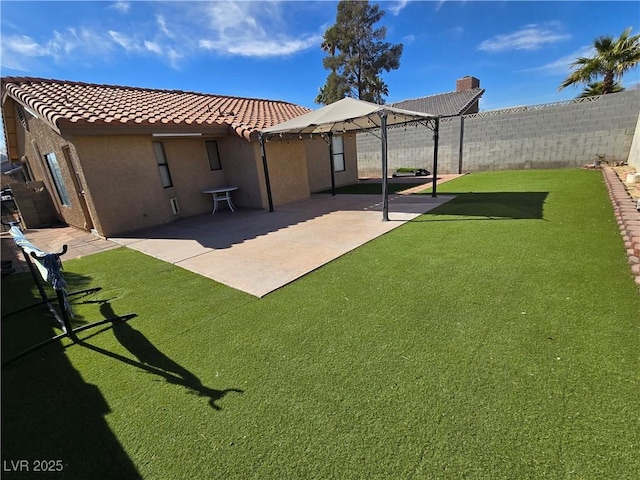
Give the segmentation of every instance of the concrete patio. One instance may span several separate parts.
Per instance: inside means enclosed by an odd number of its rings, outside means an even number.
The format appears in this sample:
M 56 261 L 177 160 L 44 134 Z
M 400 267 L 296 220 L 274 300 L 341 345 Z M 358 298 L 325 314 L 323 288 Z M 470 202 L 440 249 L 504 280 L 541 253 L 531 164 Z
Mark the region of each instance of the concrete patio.
M 317 194 L 306 200 L 278 207 L 274 212 L 238 210 L 234 214 L 227 210 L 218 211 L 215 215 L 207 214 L 179 220 L 171 224 L 112 239 L 111 241 L 181 267 L 258 297 L 262 297 L 375 238 L 450 200 L 453 196 L 389 195 L 389 222 L 382 221 L 382 208 L 379 195 L 337 195 Z
M 124 246 L 176 265 L 258 297 L 262 297 L 377 237 L 452 199 L 452 196 L 409 195 L 424 186 L 389 195 L 389 222 L 382 221 L 382 205 L 380 195 L 315 194 L 306 200 L 279 206 L 271 213 L 261 210 L 238 209 L 234 214 L 224 207 L 213 215 L 206 214 L 180 219 L 168 225 L 144 230 L 116 238 L 105 239 L 71 227 L 58 227 L 26 230 L 25 234 L 32 243 L 44 251 L 58 252 L 65 243 L 69 251 L 62 257 L 64 261 Z M 2 260 L 13 260 L 16 271 L 27 271 L 22 256 L 7 233 L 2 233 Z M 427 183 L 426 179 L 394 179 L 402 183 Z M 452 175 L 440 177 L 438 183 L 457 177 Z M 379 182 L 379 178 L 365 181 Z

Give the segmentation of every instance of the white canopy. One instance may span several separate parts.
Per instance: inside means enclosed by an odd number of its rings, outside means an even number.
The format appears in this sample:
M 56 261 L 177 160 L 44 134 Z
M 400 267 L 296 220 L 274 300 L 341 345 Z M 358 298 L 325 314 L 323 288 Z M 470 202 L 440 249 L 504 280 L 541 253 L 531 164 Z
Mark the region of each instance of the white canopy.
M 273 212 L 273 204 L 268 171 L 268 165 L 265 146 L 265 140 L 274 136 L 300 136 L 304 135 L 341 133 L 370 130 L 376 128 L 380 129 L 382 156 L 382 178 L 383 220 L 388 221 L 387 164 L 387 125 L 400 125 L 412 122 L 424 122 L 428 126 L 428 121 L 433 120 L 434 142 L 434 160 L 432 192 L 432 196 L 436 197 L 437 163 L 439 117 L 435 115 L 396 108 L 372 103 L 347 97 L 314 111 L 262 130 L 259 135 L 269 206 L 269 210 Z M 328 141 L 331 165 L 331 171 L 332 191 L 335 196 L 335 183 L 333 163 L 332 142 Z
M 321 108 L 268 128 L 262 130 L 261 133 L 266 136 L 271 136 L 281 134 L 316 134 L 332 132 L 339 133 L 368 130 L 382 126 L 381 114 L 386 113 L 387 125 L 396 125 L 417 121 L 435 119 L 436 115 L 400 109 L 384 105 L 380 105 L 348 97 Z

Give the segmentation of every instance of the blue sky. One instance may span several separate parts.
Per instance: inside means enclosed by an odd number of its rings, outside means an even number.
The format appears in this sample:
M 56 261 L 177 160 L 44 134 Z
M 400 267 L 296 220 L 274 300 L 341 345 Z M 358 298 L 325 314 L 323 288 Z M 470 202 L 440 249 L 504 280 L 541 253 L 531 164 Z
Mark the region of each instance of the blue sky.
M 219 1 L 205 2 L 131 1 L 109 2 L 87 1 L 0 1 L 1 76 L 31 76 L 97 83 L 181 90 L 283 100 L 317 109 L 314 100 L 328 73 L 322 66 L 321 36 L 335 21 L 337 1 Z M 578 56 L 587 54 L 594 38 L 600 35 L 618 36 L 627 26 L 640 33 L 640 3 L 633 1 L 536 1 L 401 1 L 377 2 L 386 13 L 379 25 L 387 26 L 387 42 L 405 44 L 399 69 L 382 75 L 389 88 L 387 103 L 455 90 L 455 80 L 468 74 L 479 78 L 486 91 L 479 107 L 483 110 L 560 101 L 576 97 L 582 89 L 569 88 L 558 93 L 557 87 L 569 72 L 568 65 Z M 640 81 L 638 69 L 628 74 L 624 83 L 628 87 Z

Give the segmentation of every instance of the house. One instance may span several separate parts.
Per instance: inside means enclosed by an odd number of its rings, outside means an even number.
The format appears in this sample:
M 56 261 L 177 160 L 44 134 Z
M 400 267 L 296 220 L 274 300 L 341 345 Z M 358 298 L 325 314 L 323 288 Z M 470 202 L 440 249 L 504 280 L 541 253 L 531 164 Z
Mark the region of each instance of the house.
M 6 77 L 1 80 L 2 110 L 9 161 L 23 165 L 28 181 L 41 181 L 50 194 L 58 219 L 69 225 L 110 237 L 139 229 L 168 223 L 180 217 L 202 214 L 211 210 L 211 197 L 202 190 L 228 185 L 239 187 L 233 194 L 234 205 L 246 208 L 267 209 L 270 199 L 275 206 L 309 197 L 311 193 L 331 187 L 331 164 L 325 139 L 270 140 L 265 146 L 268 156 L 268 171 L 263 163 L 258 131 L 308 112 L 307 108 L 282 101 L 215 95 L 192 92 L 106 85 L 36 78 Z M 335 183 L 340 186 L 357 182 L 356 136 L 345 136 L 339 139 L 342 148 L 334 149 Z
M 465 76 L 456 81 L 456 91 L 406 100 L 390 104 L 394 107 L 437 115 L 443 117 L 464 115 L 478 113 L 479 109 L 479 101 L 485 91 L 484 89 L 480 88 L 480 80 L 471 76 Z

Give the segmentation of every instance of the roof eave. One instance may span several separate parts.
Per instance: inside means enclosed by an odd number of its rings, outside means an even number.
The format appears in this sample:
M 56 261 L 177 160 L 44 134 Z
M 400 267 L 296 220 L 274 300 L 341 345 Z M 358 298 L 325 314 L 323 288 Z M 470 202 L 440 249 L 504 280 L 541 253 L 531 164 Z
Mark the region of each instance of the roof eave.
M 200 134 L 204 136 L 227 136 L 229 132 L 227 125 L 213 125 L 175 124 L 170 125 L 159 123 L 133 123 L 129 122 L 125 123 L 101 122 L 74 122 L 63 119 L 59 121 L 60 125 L 60 134 L 65 135 L 150 135 L 155 133 L 164 135 L 175 134 L 178 136 L 184 135 L 189 133 Z
M 460 109 L 458 115 L 462 115 L 466 114 L 466 111 L 476 102 L 481 98 L 485 91 L 485 89 L 479 89 L 479 90 L 476 95 L 464 105 L 464 107 Z

